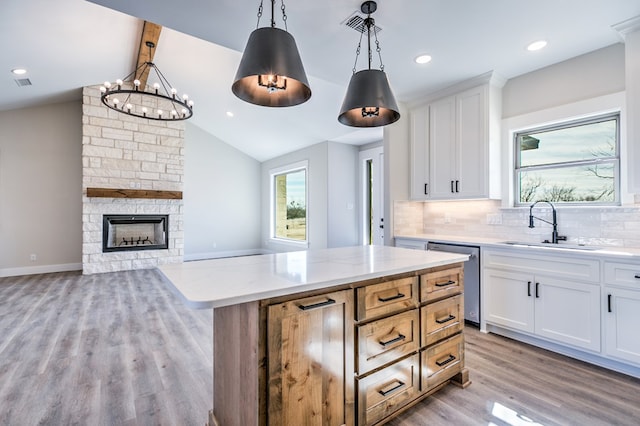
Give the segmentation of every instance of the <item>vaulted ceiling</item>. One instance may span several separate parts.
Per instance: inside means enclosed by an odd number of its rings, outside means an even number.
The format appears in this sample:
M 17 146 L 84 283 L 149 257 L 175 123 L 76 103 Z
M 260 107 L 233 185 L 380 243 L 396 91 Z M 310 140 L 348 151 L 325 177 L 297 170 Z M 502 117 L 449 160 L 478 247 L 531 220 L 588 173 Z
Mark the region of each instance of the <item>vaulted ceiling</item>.
M 353 129 L 337 123 L 337 116 L 353 68 L 359 33 L 345 25 L 347 18 L 359 12 L 361 0 L 285 1 L 288 31 L 295 37 L 313 92 L 311 100 L 299 107 L 267 108 L 247 104 L 235 98 L 230 89 L 244 46 L 251 31 L 256 28 L 259 0 L 4 0 L 0 6 L 0 97 L 0 111 L 80 98 L 79 88 L 123 77 L 134 69 L 143 19 L 163 26 L 154 60 L 169 81 L 196 101 L 192 123 L 260 161 L 326 140 L 357 144 L 381 140 L 382 129 Z M 378 0 L 378 10 L 373 16 L 382 30 L 378 35 L 385 70 L 399 102 L 414 102 L 423 95 L 492 70 L 507 79 L 622 41 L 612 26 L 640 14 L 640 0 L 454 0 Z M 548 40 L 548 46 L 539 52 L 527 52 L 526 45 L 538 39 Z M 413 58 L 422 53 L 430 54 L 434 59 L 426 65 L 417 65 Z M 269 25 L 270 2 L 266 2 L 260 26 Z M 276 2 L 276 24 L 282 29 L 281 2 Z M 19 67 L 27 68 L 28 74 L 17 78 L 9 71 Z M 14 80 L 27 77 L 33 85 L 20 87 Z M 366 66 L 364 55 L 360 55 L 358 70 Z

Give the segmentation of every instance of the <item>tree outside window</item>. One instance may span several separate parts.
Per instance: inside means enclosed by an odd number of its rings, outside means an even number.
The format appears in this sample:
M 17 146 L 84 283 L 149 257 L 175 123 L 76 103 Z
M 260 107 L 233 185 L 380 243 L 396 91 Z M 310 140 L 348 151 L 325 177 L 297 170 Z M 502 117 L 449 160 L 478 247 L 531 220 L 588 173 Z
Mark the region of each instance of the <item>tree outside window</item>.
M 610 114 L 585 120 L 568 122 L 546 127 L 516 133 L 514 138 L 516 157 L 515 177 L 516 205 L 524 205 L 543 200 L 552 202 L 579 205 L 619 205 L 619 114 Z
M 307 241 L 306 180 L 306 167 L 300 169 L 290 170 L 272 175 L 273 183 L 273 204 L 274 208 L 273 215 L 274 220 L 273 222 L 274 238 L 278 238 L 299 241 Z

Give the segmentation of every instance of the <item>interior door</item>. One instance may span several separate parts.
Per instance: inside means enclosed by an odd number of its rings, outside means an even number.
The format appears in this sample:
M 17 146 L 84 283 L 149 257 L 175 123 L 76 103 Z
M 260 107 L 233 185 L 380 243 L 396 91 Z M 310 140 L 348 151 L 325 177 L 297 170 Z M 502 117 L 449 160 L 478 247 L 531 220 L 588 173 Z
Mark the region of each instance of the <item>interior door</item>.
M 384 162 L 383 146 L 367 149 L 360 152 L 361 190 L 362 195 L 361 200 L 361 225 L 362 245 L 384 245 L 384 176 L 383 172 Z

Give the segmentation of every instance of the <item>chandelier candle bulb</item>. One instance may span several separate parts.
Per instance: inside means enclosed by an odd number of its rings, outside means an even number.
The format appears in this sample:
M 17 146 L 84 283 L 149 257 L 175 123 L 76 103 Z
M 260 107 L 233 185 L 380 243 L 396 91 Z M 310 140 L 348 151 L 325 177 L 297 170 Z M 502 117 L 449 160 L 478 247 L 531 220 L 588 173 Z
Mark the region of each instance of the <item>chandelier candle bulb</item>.
M 193 114 L 192 108 L 193 104 L 185 96 L 182 100 L 177 96 L 178 90 L 170 84 L 154 63 L 150 62 L 144 62 L 138 68 L 122 79 L 117 79 L 115 86 L 107 80 L 100 89 L 102 104 L 114 110 L 136 117 L 161 121 L 188 120 Z M 151 85 L 146 84 L 146 79 L 152 79 L 152 73 L 155 73 L 155 82 Z M 154 42 L 146 41 L 146 45 L 151 49 L 155 47 Z M 122 103 L 115 95 L 123 97 Z M 153 56 L 150 51 L 149 58 Z M 177 113 L 182 110 L 182 114 Z

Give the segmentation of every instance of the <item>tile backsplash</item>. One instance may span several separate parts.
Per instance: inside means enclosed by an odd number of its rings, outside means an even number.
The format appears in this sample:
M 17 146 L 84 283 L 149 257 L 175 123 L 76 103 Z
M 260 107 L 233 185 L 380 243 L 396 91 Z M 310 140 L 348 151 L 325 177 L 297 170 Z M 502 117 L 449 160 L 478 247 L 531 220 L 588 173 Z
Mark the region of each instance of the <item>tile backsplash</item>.
M 500 200 L 475 200 L 469 201 L 425 202 L 399 201 L 394 202 L 394 235 L 412 235 L 422 233 L 440 235 L 469 236 L 538 242 L 551 238 L 552 226 L 536 219 L 534 228 L 529 228 L 529 208 L 502 208 Z M 568 243 L 640 248 L 640 206 L 632 205 L 620 207 L 556 207 L 559 235 L 567 236 Z M 540 203 L 534 210 L 534 216 L 551 221 L 551 208 Z

